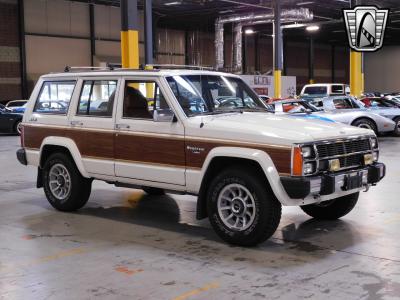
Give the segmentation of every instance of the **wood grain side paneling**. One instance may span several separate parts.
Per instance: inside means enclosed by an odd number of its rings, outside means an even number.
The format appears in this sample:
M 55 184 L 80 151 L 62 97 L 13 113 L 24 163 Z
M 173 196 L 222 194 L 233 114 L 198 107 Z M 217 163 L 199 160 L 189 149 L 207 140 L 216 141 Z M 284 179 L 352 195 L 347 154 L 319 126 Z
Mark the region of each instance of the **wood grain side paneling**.
M 39 149 L 43 141 L 46 137 L 53 136 L 57 136 L 64 137 L 66 129 L 62 128 L 56 128 L 45 126 L 42 127 L 38 126 L 34 126 L 24 125 L 24 135 L 25 147 L 33 149 Z
M 124 134 L 118 133 L 115 138 L 115 159 L 120 160 L 142 162 L 171 165 L 184 167 L 185 165 L 184 140 L 174 139 L 160 138 L 149 136 L 138 136 L 130 134 Z
M 130 134 L 118 133 L 111 131 L 99 131 L 69 128 L 59 128 L 32 126 L 25 126 L 25 147 L 39 149 L 43 140 L 48 136 L 58 136 L 70 138 L 75 142 L 82 156 L 105 159 L 157 164 L 196 169 L 201 169 L 209 152 L 216 147 L 240 147 L 256 149 L 266 152 L 270 156 L 276 167 L 279 173 L 291 174 L 291 148 L 280 148 L 275 146 L 257 145 L 235 142 L 202 141 L 191 138 L 187 140 L 176 138 L 160 137 Z

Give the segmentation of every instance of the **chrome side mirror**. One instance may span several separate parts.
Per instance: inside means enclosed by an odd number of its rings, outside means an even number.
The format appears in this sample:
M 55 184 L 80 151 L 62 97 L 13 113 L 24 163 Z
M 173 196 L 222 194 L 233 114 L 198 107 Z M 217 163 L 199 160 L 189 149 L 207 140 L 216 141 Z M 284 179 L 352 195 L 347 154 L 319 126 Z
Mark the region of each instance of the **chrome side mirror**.
M 170 123 L 174 121 L 175 120 L 175 116 L 172 110 L 170 109 L 157 109 L 159 110 L 154 110 L 153 114 L 153 118 L 154 122 L 168 122 Z

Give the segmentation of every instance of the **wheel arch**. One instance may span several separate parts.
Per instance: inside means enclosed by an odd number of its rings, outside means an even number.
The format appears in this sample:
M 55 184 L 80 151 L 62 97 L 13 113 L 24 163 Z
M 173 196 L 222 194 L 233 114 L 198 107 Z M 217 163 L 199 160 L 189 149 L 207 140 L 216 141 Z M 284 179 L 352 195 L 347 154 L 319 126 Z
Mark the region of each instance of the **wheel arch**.
M 372 122 L 377 130 L 378 130 L 378 126 L 376 122 L 376 121 L 371 118 L 367 116 L 360 116 L 356 117 L 353 121 L 352 119 L 351 125 L 354 126 L 353 124 L 357 121 L 362 120 L 364 119 Z
M 86 178 L 90 178 L 90 177 L 85 168 L 83 164 L 82 157 L 77 146 L 73 140 L 68 138 L 62 137 L 48 137 L 44 139 L 40 148 L 40 154 L 39 167 L 42 168 L 44 164 L 47 157 L 53 153 L 58 152 L 62 152 L 67 154 L 71 157 L 78 169 L 82 176 Z
M 198 195 L 196 215 L 197 219 L 202 219 L 207 217 L 207 195 L 208 187 L 212 179 L 220 172 L 230 166 L 248 166 L 260 174 L 272 190 L 272 191 L 281 203 L 282 198 L 288 198 L 288 197 L 281 184 L 278 172 L 271 158 L 266 152 L 256 149 L 228 147 L 219 147 L 212 150 L 207 157 L 203 165 L 201 173 L 201 182 Z

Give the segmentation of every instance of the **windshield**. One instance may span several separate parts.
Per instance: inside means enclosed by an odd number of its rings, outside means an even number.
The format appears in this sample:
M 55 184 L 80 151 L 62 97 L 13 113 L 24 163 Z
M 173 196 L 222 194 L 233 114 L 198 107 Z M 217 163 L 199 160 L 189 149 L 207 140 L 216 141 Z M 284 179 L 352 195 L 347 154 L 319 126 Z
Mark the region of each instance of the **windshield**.
M 182 76 L 178 75 L 176 76 L 166 77 L 169 85 L 182 108 L 188 117 L 199 115 L 223 113 L 237 111 L 268 111 L 266 107 L 252 89 L 247 86 L 241 79 L 224 76 L 210 75 L 190 75 Z
M 305 87 L 303 94 L 310 95 L 326 95 L 327 93 L 327 87 L 325 86 L 308 86 L 310 87 Z

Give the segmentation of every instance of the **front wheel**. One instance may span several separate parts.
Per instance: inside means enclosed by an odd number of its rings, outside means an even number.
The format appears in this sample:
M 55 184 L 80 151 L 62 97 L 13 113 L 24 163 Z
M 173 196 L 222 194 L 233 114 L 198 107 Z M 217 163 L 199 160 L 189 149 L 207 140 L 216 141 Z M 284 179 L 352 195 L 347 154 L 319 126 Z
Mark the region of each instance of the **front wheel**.
M 368 119 L 366 119 L 362 118 L 357 120 L 352 123 L 352 126 L 355 126 L 361 128 L 369 129 L 374 131 L 377 136 L 378 134 L 378 130 L 374 122 Z
M 357 203 L 359 196 L 359 192 L 352 194 L 331 200 L 326 201 L 316 204 L 312 204 L 301 206 L 301 209 L 307 214 L 312 217 L 316 219 L 325 220 L 333 220 L 338 219 L 346 215 L 354 208 Z
M 67 155 L 63 153 L 55 153 L 50 156 L 44 165 L 43 172 L 43 182 L 45 195 L 52 206 L 58 210 L 68 212 L 77 210 L 83 207 L 88 201 L 91 191 L 92 180 L 83 177 L 80 173 L 72 159 Z
M 400 137 L 400 117 L 398 117 L 394 119 L 395 124 L 396 122 L 395 130 L 393 131 L 393 135 L 397 137 Z
M 261 180 L 262 176 L 248 168 L 231 168 L 222 172 L 212 180 L 207 197 L 208 201 L 207 206 L 209 219 L 212 226 L 218 235 L 224 240 L 229 243 L 242 246 L 253 246 L 262 242 L 271 237 L 276 230 L 279 224 L 281 216 L 281 205 L 269 188 L 266 180 Z

